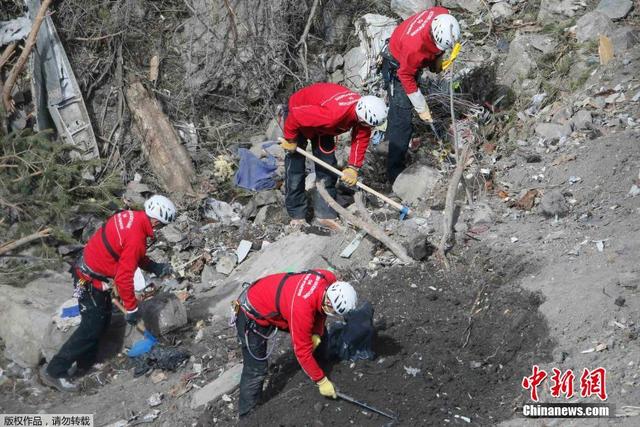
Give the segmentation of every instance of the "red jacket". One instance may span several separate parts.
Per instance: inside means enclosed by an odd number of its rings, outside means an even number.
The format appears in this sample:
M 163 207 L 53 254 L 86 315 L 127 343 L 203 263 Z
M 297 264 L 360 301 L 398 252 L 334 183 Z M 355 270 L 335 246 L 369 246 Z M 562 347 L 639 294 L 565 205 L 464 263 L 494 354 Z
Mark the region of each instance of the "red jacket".
M 399 64 L 397 75 L 408 95 L 414 93 L 419 90 L 415 77 L 421 69 L 426 67 L 442 53 L 435 44 L 431 34 L 431 23 L 436 16 L 449 13 L 448 9 L 437 6 L 425 10 L 410 17 L 399 25 L 392 34 L 389 45 L 390 52 Z
M 289 100 L 289 110 L 284 126 L 284 139 L 293 140 L 301 135 L 310 140 L 322 136 L 335 136 L 351 130 L 351 147 L 349 159 L 349 164 L 358 167 L 362 166 L 371 135 L 371 128 L 360 124 L 355 111 L 356 103 L 360 99 L 360 95 L 340 85 L 332 83 L 315 83 L 294 93 Z
M 295 355 L 300 365 L 307 375 L 315 382 L 321 380 L 325 375 L 313 356 L 313 347 L 311 338 L 312 334 L 323 335 L 326 316 L 322 310 L 322 304 L 325 290 L 338 279 L 332 272 L 325 270 L 314 270 L 324 277 L 311 273 L 291 275 L 284 283 L 280 296 L 280 315 L 266 319 L 253 319 L 259 324 L 263 326 L 273 325 L 282 330 L 289 330 Z M 275 299 L 278 286 L 283 278 L 287 273 L 279 273 L 259 279 L 248 291 L 247 298 L 252 307 L 263 316 L 277 312 Z
M 84 249 L 83 255 L 86 265 L 94 272 L 104 276 L 114 278 L 115 285 L 125 308 L 129 311 L 134 311 L 138 308 L 134 290 L 133 277 L 136 269 L 147 265 L 149 260 L 146 256 L 146 250 L 147 238 L 152 238 L 154 234 L 150 219 L 144 211 L 137 211 L 127 210 L 118 213 L 108 219 L 104 226 L 107 240 L 113 250 L 119 257 L 118 261 L 110 254 L 102 240 L 102 227 L 91 237 Z M 103 291 L 108 286 L 97 279 L 91 279 L 93 286 Z

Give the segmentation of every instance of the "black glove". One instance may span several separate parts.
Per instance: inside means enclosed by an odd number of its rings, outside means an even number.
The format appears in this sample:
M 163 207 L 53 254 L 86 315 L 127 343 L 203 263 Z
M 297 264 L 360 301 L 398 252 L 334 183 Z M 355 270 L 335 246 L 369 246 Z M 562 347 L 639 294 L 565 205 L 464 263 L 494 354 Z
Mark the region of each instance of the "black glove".
M 125 315 L 125 319 L 127 323 L 134 326 L 137 324 L 138 320 L 138 312 L 137 310 L 133 312 L 127 312 Z
M 151 262 L 148 268 L 148 271 L 154 274 L 158 277 L 162 277 L 173 273 L 173 269 L 170 263 L 161 263 Z

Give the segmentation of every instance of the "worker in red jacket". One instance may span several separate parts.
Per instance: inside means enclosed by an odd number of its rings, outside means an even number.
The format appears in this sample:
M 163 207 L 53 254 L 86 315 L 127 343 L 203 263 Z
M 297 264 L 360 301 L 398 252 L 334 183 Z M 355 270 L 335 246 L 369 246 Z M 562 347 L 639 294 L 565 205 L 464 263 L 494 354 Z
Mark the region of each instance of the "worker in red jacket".
M 256 281 L 244 289 L 236 303 L 236 326 L 243 353 L 243 368 L 240 385 L 239 410 L 240 416 L 244 416 L 256 406 L 261 393 L 268 366 L 267 341 L 280 330 L 289 331 L 294 353 L 302 369 L 319 387 L 319 391 L 323 396 L 336 398 L 335 388 L 318 364 L 313 354 L 324 336 L 326 315 L 343 315 L 357 307 L 357 293 L 349 283 L 338 281 L 332 272 L 325 270 L 311 270 L 298 273 L 282 273 L 266 276 Z
M 112 281 L 126 309 L 125 320 L 133 326 L 138 322 L 138 305 L 134 290 L 134 273 L 138 267 L 155 274 L 158 277 L 172 273 L 170 264 L 156 263 L 146 256 L 147 240 L 154 237 L 154 231 L 174 220 L 176 215 L 175 205 L 166 197 L 155 194 L 144 203 L 144 211 L 125 210 L 113 215 L 105 223 L 90 239 L 84 249 L 82 255 L 73 267 L 74 285 L 75 289 L 74 294 L 78 299 L 82 322 L 49 363 L 41 368 L 40 377 L 44 383 L 61 391 L 75 391 L 78 387 L 68 379 L 68 372 L 75 361 L 80 370 L 92 367 L 97 351 L 99 339 L 109 326 L 112 308 L 111 297 Z
M 440 72 L 442 68 L 442 57 L 445 50 L 451 49 L 460 38 L 460 27 L 458 22 L 444 7 L 431 7 L 408 18 L 395 29 L 390 38 L 387 53 L 383 62 L 383 68 L 388 87 L 390 98 L 387 132 L 389 147 L 387 170 L 389 180 L 392 184 L 405 167 L 405 158 L 413 131 L 411 109 L 415 110 L 421 119 L 428 123 L 432 123 L 432 116 L 424 95 L 420 91 L 417 80 L 423 68 L 428 67 L 434 72 Z
M 288 154 L 285 159 L 285 203 L 292 225 L 305 225 L 307 206 L 305 191 L 305 157 L 295 151 L 297 147 L 306 149 L 307 141 L 311 141 L 313 154 L 321 160 L 334 167 L 338 164 L 335 155 L 336 145 L 335 136 L 351 131 L 351 146 L 348 165 L 343 171 L 342 180 L 349 185 L 356 185 L 359 169 L 363 164 L 371 133 L 371 129 L 385 122 L 387 115 L 387 107 L 383 100 L 374 96 L 362 96 L 340 85 L 332 83 L 316 83 L 298 91 L 290 97 L 284 127 L 284 138 L 279 139 L 281 144 Z M 320 224 L 334 230 L 341 228 L 335 221 L 337 214 L 317 193 L 313 204 L 315 215 Z M 316 165 L 316 181 L 323 180 L 328 193 L 335 198 L 337 177 L 327 169 Z

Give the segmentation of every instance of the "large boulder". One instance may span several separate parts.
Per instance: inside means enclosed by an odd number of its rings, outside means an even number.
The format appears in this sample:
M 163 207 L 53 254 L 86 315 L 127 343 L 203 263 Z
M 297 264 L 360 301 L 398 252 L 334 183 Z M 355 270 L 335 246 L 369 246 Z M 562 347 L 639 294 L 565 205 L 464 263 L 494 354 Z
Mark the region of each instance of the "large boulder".
M 146 328 L 150 330 L 155 336 L 160 336 L 183 326 L 187 324 L 187 312 L 183 303 L 172 293 L 161 293 L 150 299 L 139 304 L 139 309 Z
M 576 23 L 576 37 L 578 42 L 583 43 L 592 40 L 597 40 L 600 35 L 609 35 L 613 34 L 615 27 L 610 18 L 604 14 L 598 11 L 592 11 L 581 17 Z
M 483 11 L 485 7 L 482 0 L 442 0 L 440 3 L 443 7 L 451 9 L 462 9 L 469 12 L 473 13 L 477 13 Z
M 596 9 L 596 11 L 600 12 L 604 14 L 613 20 L 617 20 L 626 17 L 633 7 L 633 2 L 630 0 L 601 0 Z
M 391 0 L 390 6 L 392 11 L 401 17 L 403 20 L 419 12 L 434 6 L 436 2 L 433 0 Z
M 346 86 L 357 91 L 362 87 L 363 79 L 367 75 L 366 59 L 366 52 L 359 46 L 358 46 L 351 49 L 345 54 L 344 59 L 343 74 L 344 72 L 344 82 Z
M 0 284 L 0 335 L 5 345 L 5 357 L 26 368 L 37 366 L 43 357 L 42 343 L 52 322 L 52 318 L 63 303 L 71 297 L 73 281 L 70 274 L 62 274 L 51 272 L 21 288 Z
M 640 40 L 640 36 L 638 32 L 633 27 L 626 26 L 616 29 L 610 37 L 614 47 L 614 51 L 617 56 L 624 52 L 630 49 L 637 44 Z
M 412 165 L 400 174 L 393 183 L 393 192 L 400 197 L 407 203 L 414 203 L 421 199 L 425 199 L 441 178 L 440 172 L 430 166 L 424 165 Z
M 236 111 L 240 105 L 260 99 L 270 98 L 279 86 L 285 73 L 283 66 L 288 46 L 289 32 L 282 29 L 290 27 L 291 14 L 301 12 L 300 5 L 282 0 L 240 0 L 234 1 L 231 8 L 226 0 L 193 0 L 188 3 L 191 11 L 182 26 L 182 31 L 176 32 L 176 43 L 183 47 L 182 56 L 186 74 L 185 83 L 188 89 L 196 96 L 204 98 L 213 93 L 232 96 L 215 96 L 215 100 Z M 269 52 L 268 61 L 265 52 Z
M 498 72 L 500 80 L 503 84 L 510 86 L 520 79 L 525 79 L 536 65 L 537 59 L 543 54 L 551 53 L 557 44 L 551 37 L 541 34 L 531 34 L 517 33 L 509 46 L 509 51 L 505 60 L 500 66 Z
M 565 20 L 574 17 L 578 11 L 579 11 L 584 7 L 580 0 L 541 0 L 537 21 L 544 23 L 547 23 Z

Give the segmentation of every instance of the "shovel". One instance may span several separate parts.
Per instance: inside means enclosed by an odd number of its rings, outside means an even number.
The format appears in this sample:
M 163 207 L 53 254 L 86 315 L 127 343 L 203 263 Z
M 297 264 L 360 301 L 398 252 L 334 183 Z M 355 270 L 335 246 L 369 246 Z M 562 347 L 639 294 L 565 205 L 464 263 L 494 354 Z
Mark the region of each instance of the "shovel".
M 356 186 L 361 189 L 375 196 L 399 210 L 401 214 L 400 218 L 402 219 L 412 212 L 409 208 L 372 189 L 361 182 L 357 182 Z M 296 152 L 302 155 L 325 168 L 342 178 L 343 172 L 335 168 L 299 147 L 296 147 Z
M 130 349 L 127 353 L 128 356 L 133 358 L 149 352 L 157 342 L 157 338 L 152 335 L 145 327 L 142 323 L 137 323 L 136 328 L 143 334 L 144 338 L 134 343 Z M 120 302 L 120 301 L 113 297 L 112 301 L 115 306 L 124 314 L 126 314 L 126 310 Z
M 384 416 L 393 420 L 398 420 L 397 416 L 387 412 L 382 411 L 356 399 L 345 394 L 337 391 L 336 393 L 337 397 L 354 404 Z

